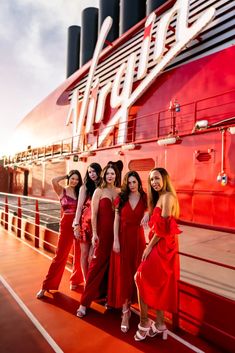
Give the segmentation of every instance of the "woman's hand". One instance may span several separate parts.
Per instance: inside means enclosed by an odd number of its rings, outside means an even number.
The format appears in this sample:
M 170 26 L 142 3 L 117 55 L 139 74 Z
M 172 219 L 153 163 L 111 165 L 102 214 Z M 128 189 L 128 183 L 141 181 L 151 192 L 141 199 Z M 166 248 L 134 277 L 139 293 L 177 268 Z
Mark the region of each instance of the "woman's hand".
M 113 251 L 116 253 L 120 253 L 120 245 L 119 241 L 114 241 L 113 246 Z
M 93 248 L 96 248 L 98 246 L 99 240 L 98 235 L 95 233 L 93 233 L 92 240 L 92 244 Z
M 74 236 L 76 239 L 77 241 L 79 239 L 80 233 L 80 229 L 79 225 L 75 226 L 74 227 Z
M 148 245 L 145 249 L 142 256 L 142 261 L 145 261 L 151 252 L 152 251 L 152 247 Z
M 146 212 L 143 217 L 140 223 L 141 226 L 147 227 L 148 226 L 149 218 L 149 212 Z

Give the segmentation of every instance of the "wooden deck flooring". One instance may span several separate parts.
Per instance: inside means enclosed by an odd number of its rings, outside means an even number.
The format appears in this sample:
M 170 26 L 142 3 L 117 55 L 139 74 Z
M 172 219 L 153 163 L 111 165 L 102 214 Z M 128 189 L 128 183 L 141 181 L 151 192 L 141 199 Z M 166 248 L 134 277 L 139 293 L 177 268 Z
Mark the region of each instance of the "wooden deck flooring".
M 142 352 L 155 353 L 168 353 L 173 352 L 188 353 L 193 351 L 211 353 L 216 353 L 220 351 L 205 342 L 184 332 L 176 335 L 193 345 L 191 348 L 181 343 L 170 336 L 167 341 L 162 341 L 159 337 L 141 342 L 135 342 L 133 338 L 138 322 L 138 316 L 133 314 L 131 318 L 131 330 L 126 334 L 120 333 L 120 312 L 116 310 L 107 310 L 101 305 L 94 303 L 87 316 L 83 319 L 79 319 L 75 315 L 79 303 L 82 287 L 76 292 L 69 290 L 69 271 L 65 271 L 59 292 L 49 293 L 45 299 L 41 300 L 36 299 L 36 295 L 47 272 L 51 260 L 34 249 L 24 244 L 15 237 L 0 227 L 0 349 L 0 353 L 40 353 L 55 352 L 76 353 L 85 352 L 94 353 L 98 352 L 107 353 L 138 353 Z M 27 316 L 17 302 L 15 298 L 19 298 L 28 314 Z M 32 315 L 31 320 L 27 317 Z M 48 335 L 47 340 L 43 337 Z

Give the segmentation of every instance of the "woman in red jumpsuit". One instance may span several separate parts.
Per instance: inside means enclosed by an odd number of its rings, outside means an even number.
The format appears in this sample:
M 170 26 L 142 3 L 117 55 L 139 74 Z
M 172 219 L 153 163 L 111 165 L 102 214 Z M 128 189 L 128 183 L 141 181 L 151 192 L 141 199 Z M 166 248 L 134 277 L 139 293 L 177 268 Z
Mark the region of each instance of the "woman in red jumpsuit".
M 62 217 L 60 223 L 60 233 L 55 257 L 54 257 L 49 269 L 48 274 L 43 282 L 42 289 L 37 294 L 37 298 L 40 299 L 44 297 L 46 291 L 53 290 L 57 290 L 59 287 L 66 264 L 69 252 L 73 244 L 78 247 L 75 253 L 78 253 L 79 249 L 79 245 L 77 241 L 75 241 L 72 225 L 76 210 L 79 191 L 82 184 L 82 179 L 78 170 L 71 170 L 68 175 L 56 177 L 52 179 L 52 185 L 60 200 L 62 211 Z M 82 274 L 80 269 L 79 260 L 75 258 L 74 265 L 74 271 L 70 278 L 71 284 L 79 284 L 82 280 Z M 59 184 L 63 180 L 68 180 L 68 185 L 65 189 Z
M 167 171 L 163 168 L 155 168 L 149 173 L 148 184 L 149 210 L 151 217 L 149 222 L 150 230 L 149 237 L 150 241 L 143 253 L 142 261 L 137 271 L 135 278 L 138 291 L 140 312 L 140 322 L 135 337 L 136 341 L 144 340 L 147 336 L 153 337 L 160 332 L 163 336 L 163 340 L 167 338 L 167 330 L 164 321 L 164 311 L 177 312 L 179 270 L 178 247 L 177 234 L 180 234 L 175 218 L 179 217 L 179 206 L 175 190 L 172 185 Z M 157 313 L 155 322 L 151 322 L 148 318 L 148 307 L 155 309 Z
M 95 190 L 92 199 L 92 204 L 91 208 L 92 214 L 92 244 L 94 248 L 94 254 L 89 267 L 84 291 L 81 298 L 80 305 L 77 311 L 77 316 L 81 318 L 86 315 L 86 310 L 90 305 L 92 301 L 96 299 L 102 294 L 107 291 L 107 274 L 113 243 L 113 233 L 114 211 L 113 202 L 116 198 L 120 189 L 117 188 L 120 184 L 119 172 L 114 164 L 108 164 L 104 169 L 102 173 L 103 180 L 101 186 Z
M 101 181 L 101 177 L 100 175 L 102 170 L 101 166 L 97 163 L 91 163 L 88 167 L 84 179 L 84 183 L 80 189 L 77 207 L 76 214 L 73 222 L 74 230 L 74 235 L 77 240 L 79 240 L 81 253 L 80 258 L 80 263 L 83 275 L 84 282 L 85 284 L 86 280 L 92 247 L 91 242 L 92 235 L 91 220 L 91 200 L 96 187 L 100 185 Z M 73 285 L 71 289 L 74 290 L 77 288 L 77 285 Z
M 134 276 L 140 263 L 145 246 L 145 240 L 144 231 L 141 225 L 141 222 L 147 207 L 147 200 L 146 193 L 143 191 L 142 184 L 139 174 L 134 171 L 130 171 L 125 176 L 122 185 L 121 192 L 115 201 L 114 240 L 113 251 L 110 269 L 109 278 L 108 306 L 116 307 L 122 307 L 122 314 L 121 331 L 125 333 L 129 330 L 130 304 L 137 301 L 136 288 L 134 281 Z

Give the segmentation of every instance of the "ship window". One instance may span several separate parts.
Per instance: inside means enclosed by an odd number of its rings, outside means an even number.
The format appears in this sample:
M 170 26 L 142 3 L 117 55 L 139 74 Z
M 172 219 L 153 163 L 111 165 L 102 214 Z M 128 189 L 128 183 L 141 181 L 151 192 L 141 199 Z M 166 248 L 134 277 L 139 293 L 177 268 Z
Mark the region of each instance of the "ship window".
M 129 170 L 142 171 L 149 171 L 155 167 L 155 163 L 153 159 L 149 158 L 147 159 L 141 159 L 131 160 L 128 165 Z

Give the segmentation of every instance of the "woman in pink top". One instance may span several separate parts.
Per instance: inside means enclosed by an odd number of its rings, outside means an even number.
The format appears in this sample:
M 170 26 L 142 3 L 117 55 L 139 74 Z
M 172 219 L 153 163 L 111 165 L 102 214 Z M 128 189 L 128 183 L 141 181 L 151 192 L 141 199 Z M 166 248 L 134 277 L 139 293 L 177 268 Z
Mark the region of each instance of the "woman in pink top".
M 47 275 L 44 281 L 41 289 L 37 294 L 37 298 L 40 299 L 44 297 L 46 291 L 53 290 L 57 290 L 59 287 L 66 264 L 69 252 L 73 244 L 79 248 L 79 244 L 74 239 L 73 229 L 72 225 L 76 211 L 79 192 L 79 190 L 82 184 L 82 179 L 79 170 L 71 170 L 68 175 L 56 177 L 52 179 L 52 185 L 60 200 L 62 211 L 62 217 L 60 223 L 60 233 L 55 256 L 52 261 Z M 75 258 L 74 267 L 75 267 L 72 275 L 70 279 L 71 284 L 79 284 L 82 280 L 82 274 L 80 269 L 79 260 Z M 68 184 L 66 188 L 64 188 L 59 184 L 63 180 L 67 180 Z

